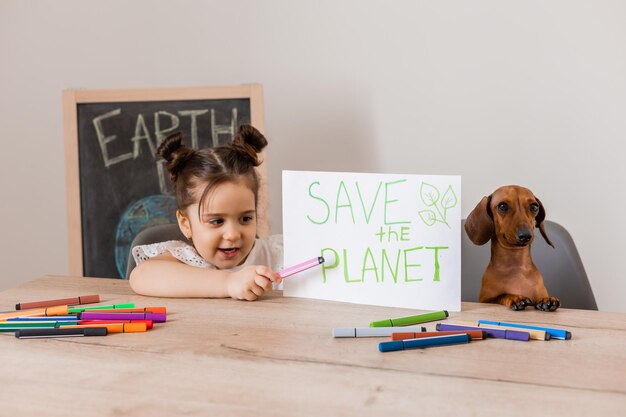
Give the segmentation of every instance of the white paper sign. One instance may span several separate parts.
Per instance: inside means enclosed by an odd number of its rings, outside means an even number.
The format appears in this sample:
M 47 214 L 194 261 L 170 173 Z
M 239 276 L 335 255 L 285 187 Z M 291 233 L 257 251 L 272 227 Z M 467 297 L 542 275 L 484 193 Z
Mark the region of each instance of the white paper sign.
M 461 283 L 461 176 L 436 176 L 326 172 L 283 171 L 283 223 L 285 262 L 286 268 L 320 255 L 328 260 L 321 265 L 284 279 L 284 295 L 376 305 L 431 310 L 460 311 Z

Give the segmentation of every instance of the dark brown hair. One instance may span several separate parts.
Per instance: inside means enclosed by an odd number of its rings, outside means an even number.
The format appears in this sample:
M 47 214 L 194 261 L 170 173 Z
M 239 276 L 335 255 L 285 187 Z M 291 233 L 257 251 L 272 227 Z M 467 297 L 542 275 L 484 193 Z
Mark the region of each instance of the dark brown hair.
M 166 167 L 174 184 L 174 193 L 176 197 L 178 209 L 182 211 L 195 202 L 195 190 L 204 184 L 204 188 L 199 199 L 199 215 L 206 196 L 215 187 L 226 182 L 243 182 L 253 191 L 256 205 L 258 200 L 259 179 L 255 169 L 261 162 L 258 155 L 268 144 L 267 140 L 257 129 L 250 125 L 241 125 L 230 144 L 216 147 L 195 150 L 183 144 L 183 135 L 179 132 L 172 134 L 165 138 L 157 150 L 157 155 L 166 161 Z

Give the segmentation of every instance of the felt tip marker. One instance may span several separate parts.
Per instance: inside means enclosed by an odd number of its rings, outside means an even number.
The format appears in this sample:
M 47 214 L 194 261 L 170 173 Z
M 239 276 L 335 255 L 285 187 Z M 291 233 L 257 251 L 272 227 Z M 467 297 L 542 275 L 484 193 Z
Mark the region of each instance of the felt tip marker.
M 15 337 L 20 338 L 48 338 L 71 337 L 94 336 L 105 336 L 109 333 L 106 328 L 86 328 L 82 329 L 74 328 L 67 329 L 57 328 L 52 328 L 48 329 L 23 329 L 15 331 Z
M 5 322 L 0 325 L 0 332 L 12 332 L 23 329 L 34 329 L 49 328 L 53 328 L 57 327 L 57 322 Z
M 68 309 L 68 312 L 73 314 L 85 311 L 109 310 L 125 308 L 125 309 L 130 308 L 134 308 L 135 304 L 133 302 L 128 304 L 105 305 L 96 306 L 82 307 L 73 307 Z
M 539 330 L 544 331 L 550 334 L 551 338 L 563 340 L 567 340 L 571 339 L 572 335 L 569 331 L 562 329 L 551 328 L 538 326 L 528 325 L 515 323 L 505 322 L 500 322 L 485 320 L 479 320 L 479 324 L 484 324 L 510 327 L 522 329 L 526 329 Z
M 56 315 L 58 316 L 40 317 L 42 316 L 26 317 L 15 317 L 6 319 L 6 322 L 18 322 L 41 321 L 50 321 L 54 322 L 69 321 L 77 321 L 76 315 Z M 0 321 L 0 324 L 5 322 L 4 321 Z
M 303 271 L 312 268 L 321 264 L 326 261 L 324 257 L 320 256 L 303 262 L 288 268 L 283 269 L 277 272 L 281 278 L 285 278 Z
M 402 340 L 420 338 L 440 336 L 444 336 L 460 334 L 468 334 L 472 340 L 481 340 L 485 339 L 486 335 L 484 331 L 478 330 L 460 330 L 456 331 L 447 331 L 425 332 L 420 333 L 408 332 L 403 331 L 398 333 L 394 332 L 391 336 L 391 340 Z M 401 328 L 404 330 L 405 328 Z
M 126 308 L 106 309 L 102 309 L 94 310 L 90 309 L 84 311 L 103 313 L 151 313 L 166 314 L 166 307 L 146 307 L 144 308 Z
M 147 327 L 146 323 L 89 323 L 91 324 L 69 325 L 61 325 L 60 328 L 63 329 L 76 329 L 99 328 L 106 328 L 109 333 L 124 333 L 145 332 L 147 331 Z
M 0 320 L 4 321 L 10 318 L 21 317 L 49 316 L 62 315 L 68 315 L 68 305 L 62 306 L 55 306 L 44 308 L 24 310 L 20 310 L 15 312 L 0 314 Z
M 152 313 L 107 313 L 91 311 L 87 311 L 78 313 L 79 320 L 151 320 L 157 323 L 166 321 L 166 314 Z
M 438 331 L 463 330 L 483 330 L 488 337 L 520 341 L 529 341 L 530 337 L 528 333 L 519 331 L 511 330 L 502 330 L 487 328 L 483 328 L 475 326 L 468 326 L 453 324 L 446 324 L 440 323 L 435 326 Z
M 153 328 L 153 320 L 80 320 L 74 323 L 79 325 L 102 324 L 107 324 L 130 323 L 142 323 L 146 325 L 146 329 L 149 330 Z
M 100 297 L 96 294 L 92 295 L 87 295 L 69 298 L 50 300 L 39 301 L 23 303 L 19 303 L 15 305 L 16 310 L 21 310 L 37 308 L 56 306 L 71 305 L 76 305 L 96 303 L 100 302 Z
M 392 327 L 413 325 L 416 324 L 433 321 L 446 319 L 449 315 L 447 311 L 443 309 L 443 311 L 434 312 L 411 316 L 384 320 L 379 321 L 371 322 L 369 326 L 372 327 Z
M 535 340 L 546 341 L 551 339 L 551 335 L 546 331 L 530 329 L 522 329 L 523 331 L 528 333 L 531 340 Z M 482 323 L 476 322 L 457 322 L 461 325 L 474 326 L 482 328 L 487 328 L 503 330 L 515 330 L 520 331 L 520 329 L 509 326 L 500 326 Z
M 459 334 L 455 335 L 451 335 L 414 339 L 412 339 L 384 342 L 379 343 L 379 352 L 387 352 L 411 349 L 425 348 L 429 347 L 459 344 L 470 343 L 471 337 L 467 334 Z
M 426 328 L 421 326 L 405 326 L 403 327 L 383 327 L 377 328 L 365 327 L 357 328 L 353 327 L 343 328 L 333 328 L 332 334 L 334 338 L 350 338 L 373 337 L 386 337 L 391 336 L 391 334 L 395 332 L 406 331 L 417 333 L 426 331 Z

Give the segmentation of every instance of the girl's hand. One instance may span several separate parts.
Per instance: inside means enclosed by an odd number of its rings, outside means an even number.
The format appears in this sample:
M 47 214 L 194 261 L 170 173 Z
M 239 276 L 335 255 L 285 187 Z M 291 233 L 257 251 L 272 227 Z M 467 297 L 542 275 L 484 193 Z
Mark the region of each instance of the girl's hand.
M 271 290 L 272 286 L 272 282 L 280 283 L 282 281 L 280 277 L 268 267 L 263 265 L 251 265 L 231 274 L 228 279 L 227 290 L 230 297 L 234 299 L 253 301 L 262 296 L 265 291 Z

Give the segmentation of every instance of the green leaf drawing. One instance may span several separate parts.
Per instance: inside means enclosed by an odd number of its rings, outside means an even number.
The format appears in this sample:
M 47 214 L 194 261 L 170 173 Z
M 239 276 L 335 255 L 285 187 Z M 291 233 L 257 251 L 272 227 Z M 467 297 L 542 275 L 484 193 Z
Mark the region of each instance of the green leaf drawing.
M 434 186 L 428 183 L 422 182 L 420 189 L 420 196 L 422 200 L 426 206 L 434 206 L 439 199 L 440 195 L 439 190 Z
M 425 224 L 429 226 L 432 226 L 437 222 L 436 215 L 432 210 L 422 210 L 418 212 L 422 220 Z
M 458 199 L 451 186 L 450 184 L 445 192 L 441 200 L 441 204 L 442 208 L 446 209 L 446 210 L 453 207 L 457 205 L 458 201 Z

